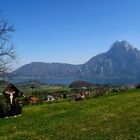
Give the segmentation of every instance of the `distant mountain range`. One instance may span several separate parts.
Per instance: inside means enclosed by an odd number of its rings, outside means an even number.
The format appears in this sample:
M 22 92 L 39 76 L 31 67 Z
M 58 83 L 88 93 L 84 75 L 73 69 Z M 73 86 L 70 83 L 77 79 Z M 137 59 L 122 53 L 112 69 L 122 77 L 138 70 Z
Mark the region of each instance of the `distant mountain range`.
M 52 63 L 34 62 L 23 66 L 16 70 L 12 72 L 12 75 L 14 75 L 17 77 L 43 77 L 51 79 L 60 78 L 75 78 L 79 79 L 82 78 L 87 79 L 85 78 L 95 79 L 93 78 L 100 79 L 128 79 L 132 80 L 140 78 L 140 51 L 134 47 L 126 41 L 116 41 L 107 52 L 99 54 L 100 55 L 95 56 L 88 61 L 84 64 L 78 65 L 74 65 L 62 63 Z
M 27 64 L 12 72 L 12 74 L 19 77 L 19 76 L 22 77 L 38 77 L 55 78 L 72 78 L 76 77 L 78 73 L 79 73 L 82 66 L 83 65 L 74 65 L 62 63 L 51 63 L 37 62 L 33 62 L 29 64 Z

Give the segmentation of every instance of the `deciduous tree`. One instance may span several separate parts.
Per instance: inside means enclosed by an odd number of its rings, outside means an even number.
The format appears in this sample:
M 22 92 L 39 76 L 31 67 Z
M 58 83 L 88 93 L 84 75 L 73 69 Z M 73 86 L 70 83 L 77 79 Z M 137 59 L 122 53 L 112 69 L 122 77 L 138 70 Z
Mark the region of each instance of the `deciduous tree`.
M 11 68 L 12 65 L 14 60 L 16 59 L 16 53 L 14 47 L 14 46 L 11 40 L 11 36 L 14 31 L 14 29 L 13 25 L 11 25 L 5 21 L 4 20 L 0 20 L 0 77 L 5 76 L 5 74 L 7 74 Z

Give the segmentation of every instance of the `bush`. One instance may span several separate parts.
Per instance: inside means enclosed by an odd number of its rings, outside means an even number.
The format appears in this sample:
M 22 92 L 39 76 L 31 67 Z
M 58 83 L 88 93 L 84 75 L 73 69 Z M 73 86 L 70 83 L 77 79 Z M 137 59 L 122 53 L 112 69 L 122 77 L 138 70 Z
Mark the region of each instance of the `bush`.
M 14 101 L 13 104 L 10 104 L 7 99 L 5 99 L 3 95 L 0 95 L 0 118 L 3 118 L 8 116 L 8 117 L 17 115 L 21 114 L 22 110 L 22 108 L 17 100 Z
M 0 118 L 2 118 L 8 116 L 9 116 L 10 109 L 11 107 L 10 108 L 10 103 L 8 103 L 6 99 L 1 95 L 0 96 Z
M 135 87 L 138 89 L 140 89 L 140 84 L 139 84 Z

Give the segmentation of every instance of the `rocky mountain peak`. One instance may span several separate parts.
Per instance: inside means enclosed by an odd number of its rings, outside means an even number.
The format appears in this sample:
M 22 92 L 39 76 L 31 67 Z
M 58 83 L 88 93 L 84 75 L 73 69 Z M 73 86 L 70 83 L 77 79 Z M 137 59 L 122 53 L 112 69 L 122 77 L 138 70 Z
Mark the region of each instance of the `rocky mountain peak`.
M 117 41 L 114 43 L 112 44 L 114 45 L 112 45 L 110 50 L 115 49 L 124 49 L 128 51 L 128 50 L 135 49 L 130 43 L 124 40 L 122 41 Z

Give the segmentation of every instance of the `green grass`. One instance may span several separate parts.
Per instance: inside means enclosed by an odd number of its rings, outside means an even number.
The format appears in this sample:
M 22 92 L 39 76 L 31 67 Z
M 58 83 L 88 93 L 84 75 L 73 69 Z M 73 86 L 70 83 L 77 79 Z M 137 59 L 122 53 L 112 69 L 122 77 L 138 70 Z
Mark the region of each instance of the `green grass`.
M 18 89 L 23 92 L 26 96 L 34 95 L 41 98 L 47 97 L 45 96 L 47 95 L 51 94 L 50 95 L 54 93 L 58 93 L 63 94 L 64 93 L 69 94 L 71 91 L 71 89 L 66 86 L 46 86 L 38 87 L 34 89 L 31 89 L 29 85 L 27 86 L 22 86 L 24 87 L 18 86 Z
M 51 103 L 51 104 L 45 103 L 47 104 L 28 106 L 24 107 L 22 116 L 16 118 L 0 119 L 0 140 L 91 140 L 136 140 L 140 139 L 140 90 L 135 90 L 131 91 L 124 92 L 117 94 L 110 94 L 91 99 L 83 101 L 77 102 L 73 101 L 69 102 L 67 101 Z

